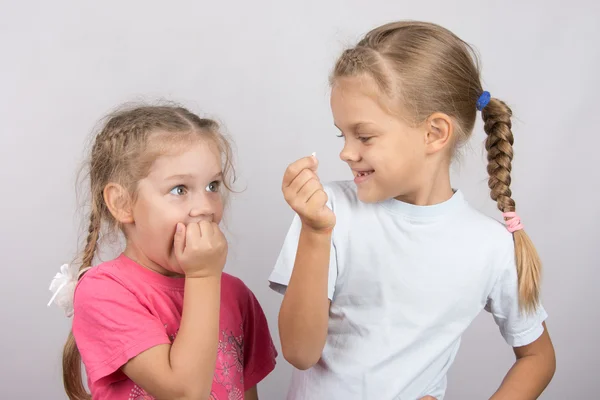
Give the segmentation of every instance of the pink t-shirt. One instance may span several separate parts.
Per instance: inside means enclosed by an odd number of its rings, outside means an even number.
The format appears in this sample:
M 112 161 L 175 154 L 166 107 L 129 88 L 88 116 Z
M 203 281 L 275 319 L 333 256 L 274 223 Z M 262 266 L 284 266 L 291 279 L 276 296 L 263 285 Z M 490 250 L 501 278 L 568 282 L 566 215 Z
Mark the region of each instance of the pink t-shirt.
M 120 369 L 131 358 L 156 345 L 172 343 L 177 335 L 182 313 L 184 289 L 184 279 L 167 277 L 144 268 L 122 254 L 114 260 L 100 264 L 87 272 L 76 286 L 74 301 L 73 333 L 87 373 L 89 386 L 94 400 L 99 399 L 148 400 L 153 398 L 126 376 Z M 253 294 L 241 280 L 223 272 L 221 289 L 220 334 L 217 359 L 210 400 L 243 400 L 245 391 L 253 387 L 274 369 L 277 355 L 263 311 Z

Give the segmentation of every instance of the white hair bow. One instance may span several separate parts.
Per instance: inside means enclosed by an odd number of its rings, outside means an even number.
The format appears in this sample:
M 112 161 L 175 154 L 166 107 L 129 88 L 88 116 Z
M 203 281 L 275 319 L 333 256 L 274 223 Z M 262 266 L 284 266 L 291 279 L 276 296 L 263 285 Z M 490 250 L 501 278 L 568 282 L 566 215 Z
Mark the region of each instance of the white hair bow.
M 65 264 L 60 267 L 60 272 L 56 274 L 51 283 L 49 289 L 54 293 L 47 306 L 49 307 L 54 301 L 64 311 L 67 317 L 71 317 L 73 314 L 73 303 L 74 291 L 79 278 L 83 273 L 90 269 L 90 267 L 80 270 L 74 265 Z

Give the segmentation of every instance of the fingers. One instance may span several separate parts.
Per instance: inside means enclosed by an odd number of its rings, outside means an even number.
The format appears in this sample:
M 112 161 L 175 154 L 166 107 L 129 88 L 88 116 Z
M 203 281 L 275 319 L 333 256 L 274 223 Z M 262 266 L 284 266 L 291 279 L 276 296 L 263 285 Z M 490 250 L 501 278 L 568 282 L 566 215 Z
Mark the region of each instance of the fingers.
M 314 180 L 318 182 L 320 181 L 316 174 L 312 170 L 308 169 L 303 169 L 297 176 L 288 187 L 288 188 L 284 190 L 289 195 L 293 197 L 299 194 L 300 192 L 309 181 Z
M 214 232 L 213 223 L 205 220 L 201 220 L 198 224 L 201 236 L 205 237 L 210 238 L 214 235 Z
M 201 233 L 199 225 L 196 223 L 191 223 L 187 225 L 186 230 L 186 243 L 185 248 L 191 247 L 192 248 L 197 247 L 201 237 Z
M 213 231 L 214 236 L 222 237 L 223 238 L 225 237 L 221 230 L 220 229 L 218 224 L 214 222 L 211 222 L 211 226 Z
M 186 229 L 185 225 L 181 223 L 177 223 L 176 227 L 176 231 L 174 237 L 174 250 L 176 258 L 181 258 L 183 254 L 185 247 Z
M 298 193 L 296 197 L 298 202 L 308 203 L 312 196 L 319 191 L 323 190 L 321 183 L 314 176 L 304 184 Z
M 177 256 L 182 256 L 186 248 L 191 247 L 197 247 L 201 241 L 202 238 L 212 238 L 217 232 L 222 235 L 216 223 L 207 221 L 201 221 L 197 223 L 191 223 L 186 226 L 182 223 L 177 223 L 176 230 L 174 237 L 174 249 Z
M 227 240 L 225 236 L 221 230 L 220 231 L 219 225 L 213 222 L 212 225 L 214 234 L 213 238 L 215 243 L 220 247 L 224 248 L 227 253 L 227 246 L 228 248 Z
M 320 188 L 314 192 L 307 200 L 308 206 L 317 210 L 323 209 L 323 208 L 327 206 L 328 196 L 325 191 Z
M 312 156 L 308 156 L 300 159 L 289 165 L 284 175 L 283 180 L 283 189 L 289 187 L 294 180 L 303 170 L 308 169 L 313 171 L 317 171 L 318 162 L 316 158 Z

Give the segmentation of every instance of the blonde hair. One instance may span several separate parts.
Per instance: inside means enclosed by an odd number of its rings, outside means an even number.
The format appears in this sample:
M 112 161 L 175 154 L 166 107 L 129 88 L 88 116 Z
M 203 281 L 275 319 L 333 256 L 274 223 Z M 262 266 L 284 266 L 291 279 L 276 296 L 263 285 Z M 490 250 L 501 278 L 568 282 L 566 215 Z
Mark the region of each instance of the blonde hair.
M 132 108 L 124 108 L 110 115 L 100 132 L 95 136 L 89 160 L 86 165 L 91 193 L 90 215 L 85 246 L 81 256 L 80 271 L 91 266 L 95 257 L 103 224 L 111 228 L 117 228 L 117 223 L 106 205 L 103 194 L 105 186 L 111 182 L 118 182 L 135 198 L 137 183 L 147 175 L 150 167 L 159 155 L 172 146 L 183 145 L 199 139 L 212 141 L 217 147 L 223 159 L 223 184 L 229 191 L 235 174 L 231 159 L 231 145 L 220 131 L 218 123 L 210 119 L 201 118 L 184 108 L 176 106 L 137 106 Z M 63 384 L 70 400 L 87 400 L 91 398 L 83 384 L 81 366 L 81 356 L 71 331 L 63 350 Z
M 415 123 L 424 121 L 435 112 L 445 113 L 452 118 L 456 126 L 455 148 L 468 140 L 474 127 L 477 111 L 476 104 L 483 91 L 480 79 L 479 63 L 472 47 L 448 30 L 436 24 L 412 21 L 401 21 L 386 24 L 371 30 L 353 47 L 346 49 L 337 61 L 329 81 L 333 86 L 338 78 L 347 77 L 370 76 L 387 99 L 397 102 Z M 491 190 L 491 197 L 503 213 L 516 211 L 510 188 L 513 135 L 511 129 L 512 111 L 503 101 L 492 97 L 481 113 L 487 138 L 486 144 L 488 164 L 487 169 L 489 176 L 488 185 Z M 514 232 L 515 254 L 518 278 L 520 308 L 531 313 L 539 303 L 541 264 L 537 251 L 527 234 L 522 229 Z

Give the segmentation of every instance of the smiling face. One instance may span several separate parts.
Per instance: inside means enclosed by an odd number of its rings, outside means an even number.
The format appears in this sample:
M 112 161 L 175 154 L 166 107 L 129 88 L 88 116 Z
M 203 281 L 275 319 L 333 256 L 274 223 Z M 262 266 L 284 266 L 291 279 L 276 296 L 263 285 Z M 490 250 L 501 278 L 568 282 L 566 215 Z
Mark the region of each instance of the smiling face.
M 131 209 L 132 222 L 123 227 L 127 238 L 127 247 L 126 254 L 142 265 L 161 273 L 182 272 L 173 253 L 173 241 L 177 223 L 189 224 L 205 220 L 217 223 L 221 221 L 223 213 L 221 157 L 217 147 L 208 140 L 200 139 L 185 148 L 179 147 L 158 157 L 153 163 L 147 176 L 138 183 L 135 201 Z
M 344 146 L 339 157 L 348 164 L 353 173 L 359 199 L 364 202 L 376 202 L 392 198 L 399 198 L 418 190 L 424 178 L 426 159 L 426 149 L 425 132 L 422 128 L 410 126 L 406 121 L 392 114 L 377 101 L 378 90 L 374 81 L 367 76 L 347 77 L 337 79 L 332 89 L 331 104 L 334 121 L 344 139 Z

